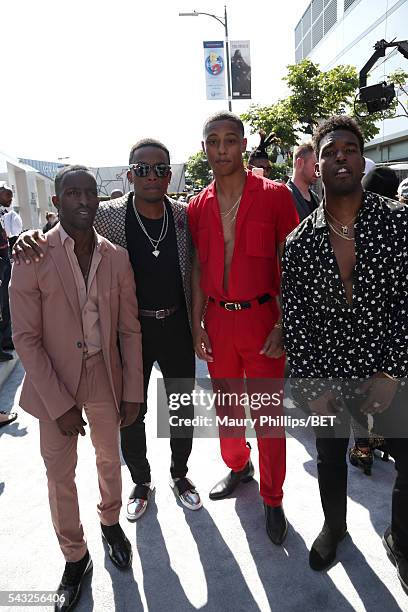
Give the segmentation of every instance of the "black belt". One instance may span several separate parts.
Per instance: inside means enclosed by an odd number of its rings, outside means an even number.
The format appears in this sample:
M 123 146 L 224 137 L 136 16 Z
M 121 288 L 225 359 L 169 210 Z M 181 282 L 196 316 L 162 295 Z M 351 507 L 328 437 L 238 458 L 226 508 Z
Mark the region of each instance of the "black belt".
M 213 303 L 217 303 L 226 310 L 231 311 L 251 308 L 252 305 L 251 302 L 257 301 L 260 305 L 270 300 L 272 296 L 269 294 L 265 294 L 261 296 L 249 301 L 235 302 L 231 302 L 217 301 L 213 298 L 209 296 L 209 301 Z
M 139 309 L 139 315 L 143 317 L 150 317 L 158 319 L 163 319 L 175 313 L 179 308 L 179 306 L 175 306 L 173 307 L 157 310 L 153 310 Z

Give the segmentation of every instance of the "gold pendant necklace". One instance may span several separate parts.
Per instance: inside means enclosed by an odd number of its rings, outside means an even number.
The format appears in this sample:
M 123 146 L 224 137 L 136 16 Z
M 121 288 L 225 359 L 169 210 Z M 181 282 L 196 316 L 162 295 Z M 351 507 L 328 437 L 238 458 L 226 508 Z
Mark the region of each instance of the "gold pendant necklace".
M 348 241 L 355 241 L 355 239 L 356 238 L 347 236 L 344 232 L 339 232 L 327 219 L 327 224 L 336 235 Z
M 341 227 L 342 235 L 344 236 L 348 236 L 349 232 L 349 226 L 354 222 L 357 217 L 357 215 L 350 220 L 347 224 L 343 224 L 334 217 L 328 210 L 326 206 L 325 205 L 324 209 L 327 215 L 329 215 L 333 221 L 334 221 Z

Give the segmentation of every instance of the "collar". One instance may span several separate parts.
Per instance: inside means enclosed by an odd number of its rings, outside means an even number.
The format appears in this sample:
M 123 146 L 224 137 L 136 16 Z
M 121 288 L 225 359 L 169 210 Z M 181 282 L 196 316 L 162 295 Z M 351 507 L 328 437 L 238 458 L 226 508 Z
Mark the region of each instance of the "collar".
M 316 229 L 323 229 L 327 227 L 326 217 L 324 211 L 325 203 L 326 201 L 324 196 L 321 203 L 316 210 L 314 214 L 316 215 L 314 225 Z M 363 191 L 362 198 L 362 204 L 358 212 L 357 221 L 366 207 L 365 206 L 366 202 L 368 198 L 368 192 Z
M 63 227 L 59 221 L 56 227 L 60 237 L 61 243 L 64 247 L 65 242 L 68 241 L 68 243 L 74 247 L 75 243 L 72 237 L 68 235 L 68 234 Z M 95 250 L 98 251 L 101 249 L 103 243 L 100 235 L 94 230 Z
M 297 192 L 300 196 L 304 198 L 304 197 L 302 193 L 295 183 L 290 179 L 289 180 L 287 184 L 289 187 L 291 189 Z M 310 187 L 308 187 L 308 191 L 310 195 L 311 194 L 313 193 Z
M 251 170 L 245 170 L 246 178 L 244 186 L 243 193 L 247 191 L 254 191 L 258 189 L 260 185 L 260 181 L 263 182 L 264 178 L 253 174 Z M 215 179 L 207 188 L 207 197 L 208 199 L 217 197 L 216 183 Z

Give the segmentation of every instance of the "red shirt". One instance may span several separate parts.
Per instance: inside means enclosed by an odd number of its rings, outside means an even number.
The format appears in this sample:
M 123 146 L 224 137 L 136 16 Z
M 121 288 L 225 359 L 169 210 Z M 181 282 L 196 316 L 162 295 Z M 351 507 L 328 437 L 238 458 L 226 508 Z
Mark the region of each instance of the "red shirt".
M 231 263 L 227 295 L 223 287 L 224 265 L 224 238 L 215 182 L 211 184 L 199 194 L 191 200 L 188 209 L 188 220 L 194 244 L 198 252 L 201 270 L 201 278 L 200 285 L 205 295 L 221 300 L 238 301 L 250 300 L 267 293 L 274 297 L 280 292 L 280 276 L 278 254 L 278 246 L 297 225 L 299 221 L 291 193 L 285 185 L 276 183 L 248 172 L 236 221 L 234 251 Z

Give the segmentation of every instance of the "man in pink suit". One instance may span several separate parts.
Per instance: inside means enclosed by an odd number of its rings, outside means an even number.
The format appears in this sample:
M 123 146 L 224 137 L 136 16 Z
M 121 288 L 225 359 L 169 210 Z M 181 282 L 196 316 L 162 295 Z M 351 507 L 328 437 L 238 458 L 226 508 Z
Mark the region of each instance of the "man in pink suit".
M 78 599 L 83 578 L 93 568 L 80 520 L 75 479 L 78 434 L 84 435 L 87 424 L 95 451 L 100 493 L 98 508 L 103 539 L 107 543 L 109 555 L 114 564 L 121 569 L 129 568 L 132 558 L 131 545 L 118 523 L 121 504 L 121 468 L 118 439 L 120 427 L 128 426 L 136 419 L 143 396 L 143 384 L 140 329 L 133 272 L 126 251 L 97 234 L 93 228 L 93 221 L 99 204 L 95 178 L 85 166 L 70 166 L 60 171 L 55 180 L 54 204 L 58 210 L 60 223 L 47 233 L 47 242 L 41 264 L 13 267 L 10 289 L 14 344 L 26 371 L 20 402 L 22 408 L 39 419 L 41 452 L 46 466 L 51 514 L 57 537 L 66 562 L 65 570 L 58 591 L 64 595 L 54 608 L 60 612 L 72 609 Z

